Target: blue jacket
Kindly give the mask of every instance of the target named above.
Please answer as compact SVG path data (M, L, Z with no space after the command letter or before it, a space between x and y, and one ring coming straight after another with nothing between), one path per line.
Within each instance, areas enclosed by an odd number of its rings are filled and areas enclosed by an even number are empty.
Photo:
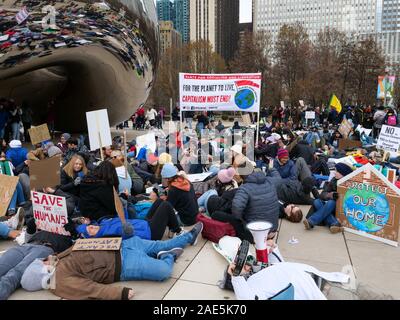
M27 149L23 148L10 148L6 153L6 158L11 161L14 167L16 167L21 164L26 160L27 160L27 156L28 152Z
M151 232L150 227L148 222L144 220L134 219L127 219L126 221L132 225L134 230L133 234L129 236L123 233L122 224L120 218L111 218L107 219L104 219L99 223L100 229L94 238L108 237L113 236L122 236L123 240L129 238L133 236L137 236L142 239L151 240ZM86 231L87 224L82 224L76 227L77 232L81 234L85 238L92 238Z
M282 166L278 161L278 159L274 159L273 167L278 171L282 179L286 181L293 180L297 180L297 169L295 163L291 160L289 160L286 164Z

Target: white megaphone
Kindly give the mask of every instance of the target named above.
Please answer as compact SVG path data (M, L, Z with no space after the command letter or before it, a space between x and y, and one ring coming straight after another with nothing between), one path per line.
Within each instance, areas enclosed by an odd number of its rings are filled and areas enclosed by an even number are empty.
M254 239L256 250L257 262L268 263L268 259L267 238L268 234L273 225L269 222L263 221L256 221L247 224L247 227L252 234Z

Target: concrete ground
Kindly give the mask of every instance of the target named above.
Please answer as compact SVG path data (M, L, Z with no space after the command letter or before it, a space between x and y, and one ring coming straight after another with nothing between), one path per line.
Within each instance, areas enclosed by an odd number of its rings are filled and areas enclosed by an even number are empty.
M371 290L391 296L396 299L400 299L400 249L379 242L346 232L332 235L326 227L316 227L310 231L305 230L302 223L295 224L283 219L280 224L277 243L285 261L305 263L327 272L342 272L354 274L357 282L366 286ZM222 290L217 286L217 282L223 278L223 274L228 264L223 257L214 250L210 241L201 238L196 246L186 248L182 256L177 260L172 277L167 281L161 283L145 281L134 281L127 283L112 284L132 287L136 293L135 299L166 300L235 300L234 292ZM31 293L19 289L9 299L14 300L21 299L44 300L61 299L46 291ZM344 300L353 298L340 290L337 294L329 297ZM16 244L11 241L0 241L0 252ZM128 130L128 140L145 133ZM305 217L310 206L301 206ZM298 244L289 244L292 237L298 239ZM123 132L112 130L113 137Z

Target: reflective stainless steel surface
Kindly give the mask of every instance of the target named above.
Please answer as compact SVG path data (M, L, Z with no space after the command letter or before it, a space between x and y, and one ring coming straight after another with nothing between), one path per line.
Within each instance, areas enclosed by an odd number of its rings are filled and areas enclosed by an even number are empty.
M153 81L158 61L158 44L159 40L157 16L153 0L144 0L72 1L0 0L0 97L12 98L19 102L26 100L33 106L36 122L40 122L46 115L48 101L55 100L55 129L77 132L86 129L86 121L85 112L98 109L107 108L112 125L127 119L148 97ZM55 25L51 22L52 9L41 10L51 4L55 9ZM18 24L16 16L24 18L24 6L29 15L26 20Z

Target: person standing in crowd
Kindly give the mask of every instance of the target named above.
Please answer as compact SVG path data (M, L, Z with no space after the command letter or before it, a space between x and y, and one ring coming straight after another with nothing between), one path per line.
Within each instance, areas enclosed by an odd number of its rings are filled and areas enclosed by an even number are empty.
M4 139L9 137L5 137L5 129L9 119L10 113L6 110L5 106L6 106L5 100L0 100L0 139ZM6 141L8 141L7 138Z
M29 131L28 131L31 127L33 120L33 111L30 106L25 100L22 104L22 114L21 118L24 130L24 141L26 142L30 142L30 138Z
M11 128L12 132L11 139L14 140L20 140L20 131L21 125L20 127L23 111L22 113L22 109L14 104L10 111L10 116L9 121Z
M383 106L380 106L376 112L375 112L373 117L374 125L374 131L373 129L374 136L375 138L379 138L378 137L383 124L385 123L386 113Z
M192 124L195 113L192 111L185 111L184 114L185 120L188 127L188 128L192 130L193 129Z
M336 206L336 202L338 198L337 187L337 181L350 174L353 172L353 169L347 165L343 163L338 163L335 167L335 177L328 183L324 185L323 192L320 194L319 199L314 200L313 210L314 212L308 217L303 222L307 230L311 229L315 226L321 224L321 223L329 227L331 233L338 233L344 230L335 216Z
M157 114L157 111L153 108L155 107L151 106L146 113L146 117L149 122L151 127L153 128L155 127L155 123Z
M172 119L171 119L174 123L176 129L179 130L180 126L180 108L178 104L172 111Z
M193 186L184 176L178 175L178 170L172 163L168 163L163 166L161 173L162 178L166 179L166 183L168 187L168 192L166 200L173 206L178 213L179 218L180 222L184 225L193 225L196 221L196 217L198 213L198 206Z
M201 135L202 134L202 130L206 128L207 127L209 123L209 119L207 115L207 112L202 112L201 114L197 115L197 121L196 130L199 135Z

